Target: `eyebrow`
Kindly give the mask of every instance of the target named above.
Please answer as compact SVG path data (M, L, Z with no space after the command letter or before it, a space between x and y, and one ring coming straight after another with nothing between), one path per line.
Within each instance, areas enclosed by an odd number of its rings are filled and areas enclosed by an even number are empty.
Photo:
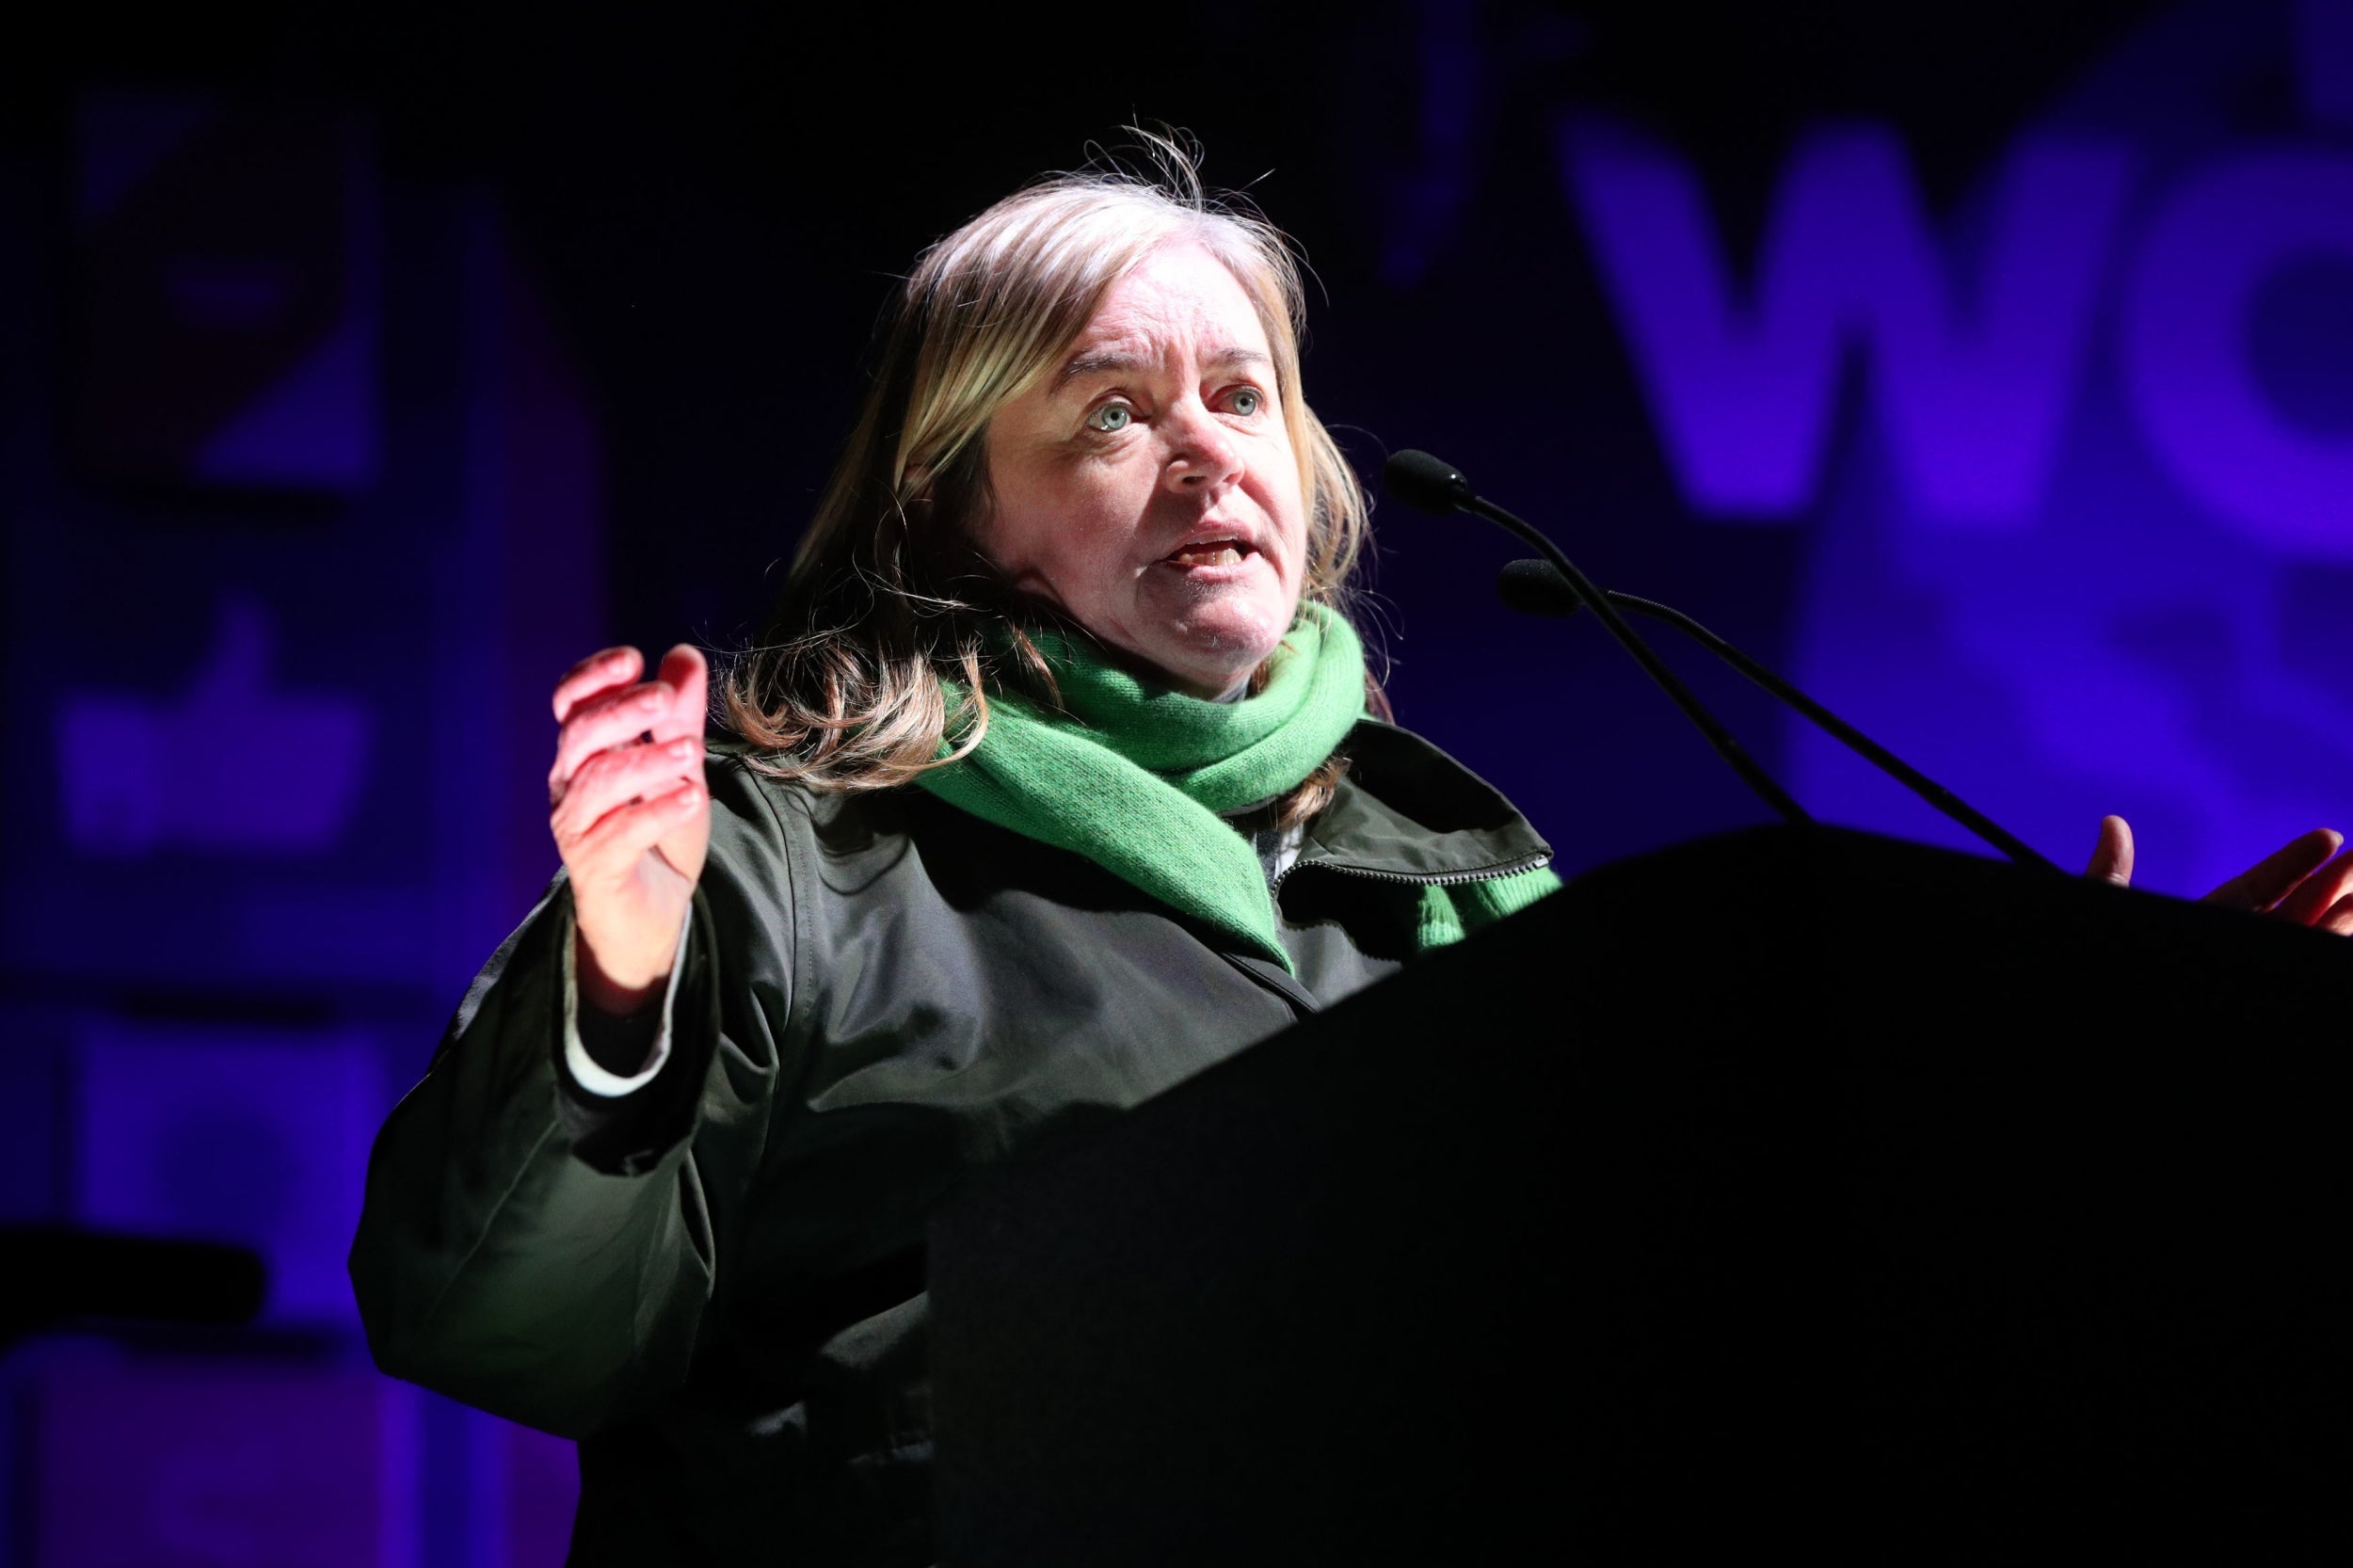
M1128 373L1153 368L1160 362L1153 358L1114 350L1106 350L1078 354L1064 363L1055 378L1056 391L1080 377L1102 374ZM1240 364L1272 366L1271 357L1262 351L1240 346L1230 346L1214 350L1203 358L1205 368L1225 369Z

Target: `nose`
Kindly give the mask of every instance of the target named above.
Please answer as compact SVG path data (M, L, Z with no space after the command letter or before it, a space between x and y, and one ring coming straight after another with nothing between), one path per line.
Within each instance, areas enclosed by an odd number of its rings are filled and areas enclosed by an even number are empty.
M1176 412L1176 417L1166 422L1172 442L1163 472L1165 483L1176 490L1189 493L1220 488L1240 476L1243 467L1240 446L1234 435L1196 398L1188 398Z

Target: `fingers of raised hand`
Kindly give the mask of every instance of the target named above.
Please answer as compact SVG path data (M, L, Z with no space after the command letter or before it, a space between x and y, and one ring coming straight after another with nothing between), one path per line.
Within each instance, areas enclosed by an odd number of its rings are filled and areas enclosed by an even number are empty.
M585 700L637 680L644 670L644 659L634 647L615 647L599 651L572 666L559 681L552 695L553 716L560 725Z
M2133 871L2135 848L2132 833L2125 819L2110 814L2103 819L2094 851L2087 870L2087 876L2109 881L2119 886L2128 886Z
M2277 916L2305 925L2324 924L2353 891L2353 852L2342 853L2308 875L2280 900L2272 912Z
M562 726L549 780L551 805L562 798L573 775L596 754L614 747L627 745L651 730L658 739L679 738L659 733L664 727L677 730L672 719L678 693L658 680L609 690L577 704Z
M616 875L636 864L640 856L660 843L664 837L691 823L708 799L700 780L695 780L607 811L566 848L563 856L578 881L595 881L598 874ZM692 881L699 867L673 868Z
M699 738L680 738L669 741L618 745L593 753L573 772L552 808L551 825L560 848L566 851L590 834L603 817L632 803L668 792L681 783L699 784L702 778L702 745Z
M2342 843L2342 836L2329 829L2317 829L2297 838L2251 869L2211 891L2204 901L2256 912L2269 910L2285 900L2335 856ZM2333 903L2333 898L2322 902L2308 918L2316 918Z

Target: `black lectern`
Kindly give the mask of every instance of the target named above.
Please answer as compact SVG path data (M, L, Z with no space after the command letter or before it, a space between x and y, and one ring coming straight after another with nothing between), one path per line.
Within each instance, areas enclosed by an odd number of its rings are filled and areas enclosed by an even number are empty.
M1773 828L1699 841L1589 874L1554 898L1183 1085L1087 1139L978 1186L934 1224L931 1258L942 1559L956 1568L1329 1562L1987 1563L2353 1561L2353 1269L2345 1262L2353 944L2272 921L1847 832Z

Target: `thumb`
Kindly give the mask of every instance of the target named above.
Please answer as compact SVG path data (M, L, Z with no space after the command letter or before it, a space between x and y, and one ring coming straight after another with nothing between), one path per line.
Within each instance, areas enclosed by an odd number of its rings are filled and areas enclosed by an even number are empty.
M2129 824L2121 816L2107 815L2101 822L2098 840L2086 873L2089 877L2106 880L2118 886L2129 886L2134 866L2134 841Z
M669 713L653 730L656 741L703 735L706 725L709 669L702 652L690 645L680 644L670 648L660 664L657 679L677 694Z

